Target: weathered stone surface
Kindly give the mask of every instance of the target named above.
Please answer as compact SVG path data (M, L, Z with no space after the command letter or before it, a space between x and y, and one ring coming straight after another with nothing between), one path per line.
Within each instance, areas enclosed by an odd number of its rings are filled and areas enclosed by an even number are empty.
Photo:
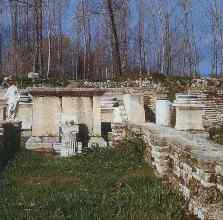
M32 126L32 103L19 103L18 108L18 110L16 114L16 120L22 121L22 129L25 130L31 130Z
M107 143L102 137L98 137L92 136L89 141L88 146L89 148L98 147L107 147Z
M42 141L40 137L31 137L26 141L25 146L25 148L31 150L35 149L39 149L41 146Z
M175 128L178 130L204 130L203 123L203 118L202 120L204 106L198 97L194 95L181 94L177 94L176 97L176 101L175 101L173 106L176 107L176 124Z
M93 128L93 109L92 98L88 97L62 97L62 113L61 111L62 116L69 116L71 120L72 118L72 116L74 121L79 123L80 124L86 124L89 130L89 132L92 132Z
M45 136L59 136L59 125L61 108L60 99L59 97L34 97L33 100L33 113L32 132L32 136L40 136L38 137Z
M143 94L141 95L139 94L135 95L131 94L127 94L123 96L123 100L126 112L128 118L128 122L134 124L141 124L145 123L145 116L144 105Z
M166 126L171 126L171 111L172 103L166 99L157 99L156 102L156 124Z
M101 136L101 102L100 97L96 96L95 96L93 98L93 135L100 136Z
M208 135L181 131L177 131L171 128L159 126L151 123L143 125L128 125L128 129L136 131L140 130L147 147L146 151L145 160L152 164L161 176L166 176L170 180L174 179L175 185L178 185L188 203L190 211L200 219L207 220L218 220L222 219L223 203L223 173L222 169L223 161L223 150L222 146L214 143L207 139ZM127 135L132 135L132 132L128 132ZM120 128L119 133L121 133L121 125L118 127Z

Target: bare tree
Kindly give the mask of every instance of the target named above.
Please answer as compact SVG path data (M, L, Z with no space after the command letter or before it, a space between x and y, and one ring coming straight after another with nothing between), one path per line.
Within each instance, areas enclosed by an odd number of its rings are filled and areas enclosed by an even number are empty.
M0 5L0 74L2 71L2 63L3 65L2 56L2 46L3 42L2 37L2 12L3 10Z
M114 9L113 0L106 0L106 4L108 11L110 19L110 22L111 32L113 36L114 40L115 54L114 54L118 71L119 76L122 76L122 64L121 60L120 45L118 35L117 29L117 25L115 19L115 14Z
M212 60L212 74L217 76L220 72L222 75L223 71L223 21L222 17L223 9L217 0L212 0L214 1L210 1L209 10L210 26L211 24L212 46L211 44L212 57L211 62Z

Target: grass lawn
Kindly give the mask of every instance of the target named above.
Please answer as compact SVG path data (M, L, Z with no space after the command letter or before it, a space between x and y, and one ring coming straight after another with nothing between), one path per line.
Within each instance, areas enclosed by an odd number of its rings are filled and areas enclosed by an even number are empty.
M140 142L135 141L121 146L116 149L96 149L83 153L82 155L64 159L53 157L47 157L36 153L30 152L24 150L17 155L2 172L0 178L0 220L40 219L42 220L49 219L56 220L58 219L93 220L185 220L183 206L185 205L181 196L174 192L167 186L163 184L161 180L154 176L151 168L143 162L142 149Z

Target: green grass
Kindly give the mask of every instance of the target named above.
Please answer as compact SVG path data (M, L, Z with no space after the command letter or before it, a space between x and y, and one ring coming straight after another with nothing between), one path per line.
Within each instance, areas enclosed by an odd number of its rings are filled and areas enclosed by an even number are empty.
M143 149L139 141L126 143L116 149L95 149L76 157L65 159L44 156L26 151L21 151L13 162L12 160L2 173L0 178L0 220L14 219L18 220L23 219L50 219L54 220L58 219L91 220L179 220L184 219L184 213L183 206L185 205L181 196L171 190L168 186L163 184L161 180L154 176L152 169L143 162L142 151Z

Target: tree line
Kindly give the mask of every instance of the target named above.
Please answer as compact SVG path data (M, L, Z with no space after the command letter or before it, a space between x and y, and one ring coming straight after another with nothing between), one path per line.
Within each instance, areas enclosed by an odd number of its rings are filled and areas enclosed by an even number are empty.
M79 80L84 79L95 79L102 80L138 74L158 73L169 75L196 76L200 74L200 63L206 59L210 60L211 69L210 74L217 76L223 74L223 17L223 6L220 0L74 0L0 0L0 74L13 74L19 77L25 75L29 72L37 72L46 78L66 78ZM202 47L201 42L206 43Z

